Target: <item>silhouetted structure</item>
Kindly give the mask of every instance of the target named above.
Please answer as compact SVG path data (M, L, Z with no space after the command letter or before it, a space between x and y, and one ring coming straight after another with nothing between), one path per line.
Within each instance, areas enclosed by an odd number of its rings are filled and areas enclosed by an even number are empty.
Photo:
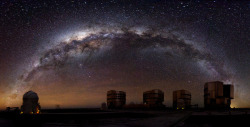
M173 92L173 108L176 109L187 109L191 107L191 93L189 91L185 90L177 90Z
M30 91L26 92L23 96L23 105L21 107L21 114L39 114L40 112L40 108L41 108L39 103L38 102L39 98L37 94L38 93L36 93L32 91Z
M234 97L234 86L230 84L224 84L223 87L223 96L227 98L233 99Z
M164 92L158 89L154 89L154 90L147 91L143 93L143 103L150 106L151 107L156 107L163 106L163 104L162 104L164 100Z
M215 82L209 82L205 83L204 90L204 104L206 109L229 109L231 104L231 99L235 98L234 97L234 86L232 85L224 85L223 82L217 81L213 81Z
M17 114L21 113L20 112L20 111L19 107L6 107L6 108L5 112Z
M126 93L122 91L119 91L111 90L107 92L107 107L110 109L118 108L122 108L126 103Z
M61 109L59 104L56 104L55 107L55 109Z
M101 110L106 110L107 109L107 105L104 101L101 105Z

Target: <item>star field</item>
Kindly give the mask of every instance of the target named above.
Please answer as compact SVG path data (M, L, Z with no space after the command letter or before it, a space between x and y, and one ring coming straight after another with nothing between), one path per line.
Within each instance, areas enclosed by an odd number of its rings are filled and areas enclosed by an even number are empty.
M250 45L249 40L249 11L250 3L246 1L231 2L227 1L201 1L197 0L188 2L182 1L148 0L130 0L126 1L114 0L100 0L96 1L88 0L57 0L53 1L41 0L34 1L30 0L3 0L0 5L0 103L2 107L9 106L20 106L22 94L28 90L36 91L40 98L40 102L43 107L53 107L58 104L64 107L97 107L106 100L106 92L111 89L127 91L127 102L141 103L143 90L160 89L166 94L164 104L171 107L172 101L172 91L180 89L189 90L192 94L192 103L203 106L203 88L205 82L217 80L235 84L235 98L232 103L235 107L249 107L249 92L250 88L249 79Z

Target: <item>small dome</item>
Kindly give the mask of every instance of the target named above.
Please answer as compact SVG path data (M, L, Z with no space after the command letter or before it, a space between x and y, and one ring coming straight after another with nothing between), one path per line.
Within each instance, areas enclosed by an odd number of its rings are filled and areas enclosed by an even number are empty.
M26 92L23 96L23 99L39 99L38 95L36 95L38 94L32 91L30 91Z

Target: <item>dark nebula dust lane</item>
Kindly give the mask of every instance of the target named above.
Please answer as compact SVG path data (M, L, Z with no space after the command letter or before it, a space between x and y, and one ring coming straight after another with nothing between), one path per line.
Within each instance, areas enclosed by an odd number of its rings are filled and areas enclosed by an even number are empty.
M143 91L154 89L162 89L165 93L165 105L171 106L172 91L179 89L186 89L192 92L193 104L203 105L203 86L205 82L218 80L235 85L235 99L232 106L243 107L249 106L248 100L249 80L249 69L245 66L249 66L249 43L248 30L249 8L247 2L219 2L215 1L205 2L198 1L190 2L177 1L171 2L158 0L144 1L131 1L125 2L119 1L82 1L78 0L66 1L25 1L6 1L1 4L1 11L0 64L0 89L1 94L0 104L7 106L20 106L22 95L28 90L36 91L39 95L42 106L47 107L53 107L58 104L64 107L97 107L106 100L106 92L111 89L127 91L127 102L141 103Z
M71 58L87 57L83 60L83 64L93 61L92 59L104 59L104 61L110 61L110 64L118 62L121 63L135 60L140 61L140 58L145 59L151 55L151 57L156 57L152 59L164 59L160 61L163 62L167 62L165 59L179 58L180 59L188 59L195 63L201 63L201 61L212 66L209 67L203 66L209 70L215 71L216 75L212 76L225 76L222 78L229 78L229 73L224 70L219 70L224 66L217 63L215 59L211 54L202 52L197 49L195 49L192 45L188 44L183 40L179 40L175 35L161 35L153 35L145 32L140 35L127 31L123 31L123 33L102 33L92 34L86 37L81 40L73 40L69 42L62 42L51 49L45 52L43 56L39 59L39 63L29 72L27 76L22 78L26 82L32 80L33 76L38 71L49 69L63 68L64 64ZM145 55L143 56L137 56L139 55ZM103 64L100 61L99 64Z

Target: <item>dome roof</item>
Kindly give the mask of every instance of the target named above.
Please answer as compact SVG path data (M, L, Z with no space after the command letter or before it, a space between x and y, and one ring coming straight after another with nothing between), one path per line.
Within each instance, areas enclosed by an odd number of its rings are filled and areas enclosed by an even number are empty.
M24 100L25 99L39 99L38 95L36 95L38 94L32 91L29 91L27 92L23 95Z

